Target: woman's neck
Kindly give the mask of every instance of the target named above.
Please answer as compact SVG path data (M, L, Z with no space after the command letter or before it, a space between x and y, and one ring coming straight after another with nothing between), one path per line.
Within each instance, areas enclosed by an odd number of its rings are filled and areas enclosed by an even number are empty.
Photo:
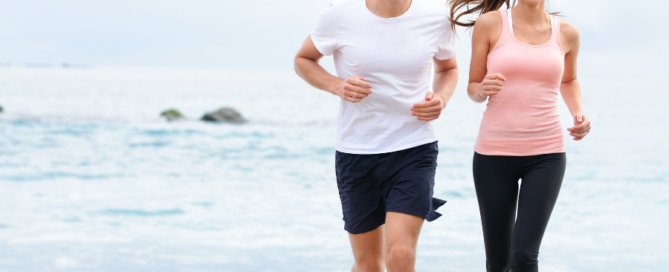
M519 1L518 5L513 8L513 17L514 22L518 21L527 23L531 25L540 25L546 22L550 22L550 18L549 14L545 10L544 5L544 1L537 1L537 3L528 3L525 1Z
M404 14L411 6L412 0L366 0L366 4L368 9L373 13L378 16L384 18L391 18L398 17Z

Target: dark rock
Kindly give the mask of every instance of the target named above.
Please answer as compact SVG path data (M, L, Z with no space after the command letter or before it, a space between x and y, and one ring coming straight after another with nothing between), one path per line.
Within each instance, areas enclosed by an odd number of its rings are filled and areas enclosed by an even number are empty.
M181 119L185 118L184 117L178 110L174 109L168 109L170 110L166 110L161 113L161 116L165 117L168 121L173 121Z
M205 114L201 119L202 121L218 122L235 123L239 124L249 122L242 117L240 113L239 113L233 109L229 108L222 108L215 112Z
M2 106L0 106L0 112L1 114L4 110Z

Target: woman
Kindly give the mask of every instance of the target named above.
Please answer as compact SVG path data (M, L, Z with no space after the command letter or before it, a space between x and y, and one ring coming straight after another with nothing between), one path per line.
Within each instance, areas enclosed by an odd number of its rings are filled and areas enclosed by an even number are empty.
M488 101L475 146L473 168L475 185L482 221L487 261L487 271L491 272L511 270L515 272L538 271L537 258L541 241L559 192L565 171L566 159L564 142L557 105L560 92L573 117L574 126L567 129L576 142L582 139L590 132L590 122L583 114L579 84L576 75L579 35L575 27L546 12L543 0L518 0L517 6L507 10L499 10L503 4L510 8L510 0L475 1L471 0L450 0L452 23L468 27L474 26L472 41L472 54L468 92L471 99L476 102ZM460 22L460 17L476 13L483 13L475 22ZM461 8L466 10L454 17Z
M365 272L402 271L414 271L416 244L424 220L432 221L440 215L434 211L445 202L432 198L438 148L431 121L437 119L449 100L457 82L457 66L452 46L452 33L446 5L427 0L336 0L322 15L316 27L303 44L295 59L295 68L298 75L317 88L338 96L341 100L338 123L335 165L345 227L348 232L355 260L352 271ZM333 55L338 76L331 75L317 63L325 55ZM433 93L428 89L432 65L435 71Z

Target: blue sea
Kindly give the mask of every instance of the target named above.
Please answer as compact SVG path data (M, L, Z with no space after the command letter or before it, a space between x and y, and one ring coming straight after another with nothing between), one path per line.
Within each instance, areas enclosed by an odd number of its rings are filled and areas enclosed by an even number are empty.
M338 98L308 86L290 71L253 71L143 68L33 69L0 68L0 104L5 110L0 115L0 271L198 271L321 272L350 271L352 256L343 223L334 173L334 149ZM668 92L658 87L657 80L641 77L618 78L588 77L581 78L586 114L593 123L592 134L579 143L567 138L568 166L564 184L542 244L539 261L542 272L641 271L663 271L669 267L669 191ZM485 271L485 258L479 213L472 180L471 165L474 142L485 105L468 101L465 80L461 81L454 97L436 124L440 147L435 196L450 201L439 210L444 216L435 222L425 224L419 241L417 271ZM205 123L198 120L204 113L226 106L235 108L250 122L242 125ZM169 107L179 109L188 119L169 123L158 115ZM572 123L565 106L561 103L564 129Z

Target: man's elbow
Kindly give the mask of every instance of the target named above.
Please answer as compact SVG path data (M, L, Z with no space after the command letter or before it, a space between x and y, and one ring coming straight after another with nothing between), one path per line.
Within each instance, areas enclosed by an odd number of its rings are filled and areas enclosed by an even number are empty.
M302 76L302 72L301 74L303 63L304 65L305 58L300 56L299 54L295 56L294 61L294 70L298 76Z
M299 75L298 61L298 57L297 55L294 59L294 65L293 67L295 72Z

